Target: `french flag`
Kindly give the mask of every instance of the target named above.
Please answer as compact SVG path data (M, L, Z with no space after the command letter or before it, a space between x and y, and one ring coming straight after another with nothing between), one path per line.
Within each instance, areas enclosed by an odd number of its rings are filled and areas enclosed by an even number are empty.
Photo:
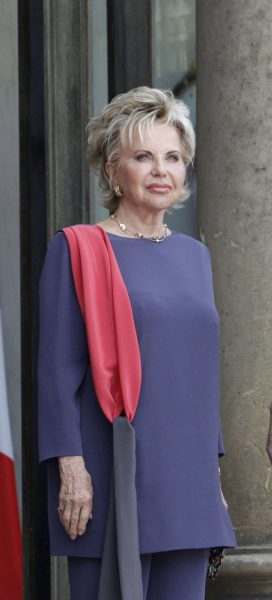
M14 465L7 399L7 391L5 371L3 339L1 313L0 311L0 600L22 600L23 595L22 586L22 543L16 489Z

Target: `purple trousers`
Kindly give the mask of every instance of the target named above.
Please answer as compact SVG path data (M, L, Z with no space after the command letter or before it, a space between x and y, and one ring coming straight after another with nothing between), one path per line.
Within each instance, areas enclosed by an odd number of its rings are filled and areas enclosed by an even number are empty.
M198 550L183 550L141 555L142 572L144 595L144 600L204 600L205 594L206 573L209 553L209 549L200 549ZM98 595L101 559L95 558L88 558L68 557L68 565L71 595L71 600L97 600Z

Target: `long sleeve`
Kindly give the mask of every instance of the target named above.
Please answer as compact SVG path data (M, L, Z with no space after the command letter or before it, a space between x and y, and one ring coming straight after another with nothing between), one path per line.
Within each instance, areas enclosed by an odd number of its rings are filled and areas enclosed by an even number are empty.
M221 426L221 419L219 419L218 441L218 456L221 457L225 454L223 438ZM204 244L203 243L203 247L208 256L209 263L210 267L210 271L211 283L213 289L213 282L212 265L211 256L209 248ZM213 292L213 297L215 302L214 294Z
M80 428L80 387L86 374L89 362L85 327L76 295L71 268L69 250L65 236L61 231L54 235L47 252L40 280L40 316L39 339L38 378L39 432L39 456L41 461L53 457L69 455L82 455L82 444Z

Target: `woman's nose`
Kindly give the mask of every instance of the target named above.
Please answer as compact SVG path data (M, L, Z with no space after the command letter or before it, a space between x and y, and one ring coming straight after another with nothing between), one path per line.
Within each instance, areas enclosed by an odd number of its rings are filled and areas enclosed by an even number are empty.
M154 175L165 176L167 173L164 161L159 161L159 160L155 162L154 163L152 169L152 175Z

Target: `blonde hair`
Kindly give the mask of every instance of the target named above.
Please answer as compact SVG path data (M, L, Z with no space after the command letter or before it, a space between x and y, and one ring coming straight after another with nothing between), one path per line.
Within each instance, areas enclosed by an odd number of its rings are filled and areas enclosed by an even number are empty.
M183 101L176 99L170 90L162 90L143 86L131 90L125 93L116 96L102 111L98 116L91 118L87 126L88 136L88 156L90 164L95 170L99 177L99 182L103 197L102 205L112 213L118 208L120 198L115 195L106 171L107 162L117 163L123 147L127 144L131 144L136 130L141 140L146 129L158 121L165 124L174 126L179 134L183 150L183 159L186 167L193 161L195 147L195 135L189 116L189 110ZM186 184L181 194L180 200L171 208L179 208L181 204L191 194Z

